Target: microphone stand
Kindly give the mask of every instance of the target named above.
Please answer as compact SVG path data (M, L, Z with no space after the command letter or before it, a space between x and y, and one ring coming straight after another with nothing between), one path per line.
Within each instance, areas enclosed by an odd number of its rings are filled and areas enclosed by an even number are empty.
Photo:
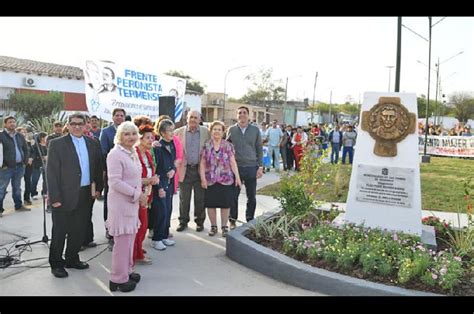
M46 194L42 193L43 213L43 236L41 240L39 240L31 242L29 241L25 243L15 245L15 248L38 243L42 242L46 244L50 241L47 234L46 227ZM37 135L33 135L33 137L35 141L36 149L38 152L41 159L42 164L42 168L40 170L43 175L44 184L42 185L48 186L47 182L46 167L42 150L38 141L38 135L39 133L35 134ZM33 152L35 150L34 146L33 148Z

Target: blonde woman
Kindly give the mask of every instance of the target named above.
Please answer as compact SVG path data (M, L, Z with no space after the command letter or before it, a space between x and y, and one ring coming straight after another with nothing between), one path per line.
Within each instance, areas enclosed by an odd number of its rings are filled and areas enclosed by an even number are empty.
M234 192L233 185L240 187L241 182L236 161L234 148L232 143L223 140L225 132L225 126L223 122L219 121L214 121L209 128L211 134L211 138L204 146L200 162L200 170L201 186L205 189L204 204L208 211L208 215L211 222L211 228L209 232L209 236L214 236L218 230L216 215L216 208L221 208L221 222L222 236L226 237L228 230L227 224L229 215L229 210Z
M138 139L138 128L131 122L124 122L118 127L114 140L115 147L109 152L107 158L108 180L109 187L108 198L108 218L106 222L107 229L114 238L114 246L112 256L112 260L111 279L109 285L111 291L119 290L123 292L128 292L134 290L140 279L140 275L132 271L133 261L134 240L140 224L139 219L139 205L146 206L147 197L142 191L142 168L134 146Z

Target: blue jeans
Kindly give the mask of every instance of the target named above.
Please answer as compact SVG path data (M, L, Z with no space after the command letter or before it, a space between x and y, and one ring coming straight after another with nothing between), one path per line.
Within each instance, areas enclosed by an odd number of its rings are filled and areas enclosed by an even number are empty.
M346 164L345 163L347 152L349 155L349 163L352 164L353 162L353 147L348 147L344 146L343 148L342 163L342 164Z
M340 143L331 143L332 150L331 153L331 163L334 163L334 158L336 165L338 162L340 146Z
M33 168L32 172L31 181L31 195L32 197L38 195L37 186L40 177L43 173L43 180L42 195L45 194L46 194L44 175L42 169L43 168Z
M22 207L21 192L21 178L24 176L25 168L23 164L19 164L14 168L10 168L0 169L0 211L3 212L3 201L5 197L7 188L11 179L12 189L12 195L15 205L15 209L18 209Z
M238 167L239 172L242 183L245 185L247 198L246 217L247 222L254 219L254 217L256 206L256 188L257 182L256 175L258 168L256 165L251 167ZM235 190L234 197L231 204L230 211L230 215L229 220L234 223L238 218L238 200L240 192L240 188L233 185Z
M269 145L269 155L272 156L272 160L274 168L278 171L280 170L280 147L278 146L273 146Z

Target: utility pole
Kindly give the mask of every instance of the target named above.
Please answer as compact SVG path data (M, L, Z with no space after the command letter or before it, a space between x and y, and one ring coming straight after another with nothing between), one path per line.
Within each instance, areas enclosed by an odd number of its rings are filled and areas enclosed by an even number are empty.
M397 52L396 69L395 90L393 91L398 92L400 91L400 81L401 61L401 46L402 26L402 17L398 17L398 21L397 44Z
M432 23L432 17L430 16L428 17L429 21L429 49L428 70L428 84L427 101L425 114L426 114L425 130L424 147L424 153L422 157L422 163L430 163L430 155L426 154L427 150L427 146L428 126L429 121L428 119L429 109L430 97L429 99L430 93L430 85L431 63L431 45Z
M332 123L331 109L332 105L332 89L330 92L330 96L329 111L329 123Z
M314 85L313 94L312 104L313 110L311 112L311 123L313 123L314 108L315 102L315 93L317 81L318 76L318 72L316 72ZM319 118L318 119L319 121Z
M391 80L391 69L395 66L385 66L389 69L389 73L388 86L388 92L390 92Z
M435 103L435 109L434 124L436 127L437 123L437 117L438 113L437 113L439 108L438 105L438 97L439 79L439 69L440 65L439 56L438 58L438 62L439 63L435 64L436 68L437 79L436 80L436 86ZM439 121L438 122L439 124Z

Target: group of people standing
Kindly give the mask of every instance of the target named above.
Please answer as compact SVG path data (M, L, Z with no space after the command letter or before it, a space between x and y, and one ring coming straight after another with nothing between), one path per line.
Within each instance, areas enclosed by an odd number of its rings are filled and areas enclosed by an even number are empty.
M345 125L341 127L337 124L329 132L325 126L316 124L312 125L306 130L299 125L295 128L290 125L277 126L278 120L273 120L271 127L267 128L267 124L263 121L260 132L263 142L263 163L265 171L270 171L272 164L276 171L280 171L280 154L282 158L283 169L286 171L294 169L299 172L301 168L301 162L307 146L317 147L318 151L321 152L327 148L329 143L331 146L331 163L338 163L340 151L342 147L342 164L346 163L346 157L349 156L349 164L352 164L357 134L352 125Z
M101 130L99 137L85 135L96 131L87 126L90 118L78 112L69 116L66 135L50 140L46 167L48 198L52 211L52 235L49 258L52 274L59 278L69 277L66 268L87 269L89 264L79 259L79 251L87 244L93 243L92 224L92 205L104 193L104 215L106 234L112 246L112 265L109 285L110 291L133 291L142 277L134 271L137 264L147 265L153 263L142 246L148 229L152 248L161 251L175 244L170 229L173 196L179 188L179 221L178 232L184 231L189 223L191 196L194 191L194 218L197 232L203 231L207 210L211 225L208 235L213 236L220 232L217 220L217 208L221 209L220 231L223 237L238 224L238 200L241 186L245 184L247 195L246 221L254 219L256 203L256 180L262 176L262 142L258 128L248 123L249 109L241 106L237 111L238 123L226 130L224 123L215 120L208 128L200 125L201 117L198 111L189 111L186 125L177 129L170 117L162 116L155 124L146 116L134 117L132 122L125 121L126 112L118 107L112 112L113 124Z

